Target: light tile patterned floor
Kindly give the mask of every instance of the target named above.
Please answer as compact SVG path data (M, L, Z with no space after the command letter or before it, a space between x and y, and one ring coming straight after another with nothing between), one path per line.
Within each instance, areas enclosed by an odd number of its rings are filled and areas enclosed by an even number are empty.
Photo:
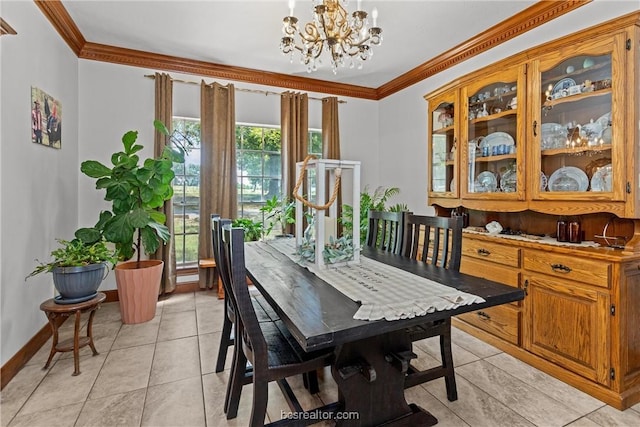
M47 343L1 392L0 414L1 426L247 426L251 403L251 386L243 390L238 419L226 421L222 408L229 369L219 374L213 373L223 315L223 303L210 291L174 295L158 304L157 315L152 321L137 325L121 325L118 303L104 304L97 313L94 324L95 343L100 355L93 357L88 347L81 350L81 375L74 377L72 353L56 354L51 368L42 370L52 342ZM443 379L406 390L407 400L428 410L437 417L439 426L569 426L573 427L640 426L640 404L621 412L537 370L461 331L453 329L453 348L459 399L454 402L447 401ZM294 379L293 384L306 409L337 400L337 390L328 369L320 374L321 393L311 396L304 390L299 379ZM438 341L431 339L418 343L415 350L419 355L418 364L423 367L433 366L439 358ZM272 384L269 397L268 418L278 419L287 407L278 387ZM72 336L71 321L61 327L61 339Z

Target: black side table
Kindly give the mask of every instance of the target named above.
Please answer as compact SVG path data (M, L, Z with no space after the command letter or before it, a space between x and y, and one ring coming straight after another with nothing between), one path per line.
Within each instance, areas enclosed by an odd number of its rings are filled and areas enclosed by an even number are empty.
M92 332L92 325L95 312L106 299L106 295L99 291L94 298L83 302L71 304L59 304L55 302L53 298L46 301L41 304L40 308L46 315L52 328L53 336L52 348L44 369L48 368L52 359L56 352L64 352L73 351L74 357L74 376L80 375L79 362L79 349L87 345L92 349L94 356L99 354L94 346ZM73 314L75 315L74 337L58 343L58 325L55 320L59 317L67 317ZM81 313L90 312L87 328L87 336L79 337L80 329Z

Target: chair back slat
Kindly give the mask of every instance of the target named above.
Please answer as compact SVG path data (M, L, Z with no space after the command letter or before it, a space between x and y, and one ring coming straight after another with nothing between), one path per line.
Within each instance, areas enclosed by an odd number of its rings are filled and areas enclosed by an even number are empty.
M370 247L378 248L382 250L396 254L400 253L402 246L404 215L407 212L393 212L370 210L368 214L368 226L366 240L366 245Z
M230 273L228 269L228 266L224 259L225 255L221 249L222 247L222 230L225 225L231 224L231 219L223 219L218 216L214 218L212 215L212 240L214 257L221 281L222 281L226 299L228 295L230 299L232 296L231 282Z
M460 269L462 238L462 217L448 217L426 216L407 214L404 219L404 227L403 245L401 253L403 256L429 263L457 271ZM420 239L421 235L423 240L420 246Z
M268 371L268 357L266 341L259 324L255 310L253 306L246 281L246 275L244 245L244 230L240 228L234 228L227 224L222 229L221 261L224 262L230 274L232 292L235 300L238 317L238 321L236 325L237 337L242 337L243 350L254 367L254 375Z

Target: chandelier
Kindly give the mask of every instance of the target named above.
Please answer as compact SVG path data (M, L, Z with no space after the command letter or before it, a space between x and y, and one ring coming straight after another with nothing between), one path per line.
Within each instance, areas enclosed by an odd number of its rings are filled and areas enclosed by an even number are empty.
M347 2L339 0L312 0L314 15L313 21L305 24L302 31L298 25L298 19L293 14L295 0L289 0L290 14L283 19L283 30L284 36L281 40L280 48L283 54L289 54L292 62L295 49L301 53L301 63L305 64L309 73L317 69L317 64L321 63L320 56L325 49L329 54L332 70L336 75L338 66L346 66L362 68L363 62L371 57L373 53L372 46L382 44L382 29L377 26L377 9L372 10L373 25L369 28L368 16L367 12L361 9L360 0L357 1L357 10L350 15L342 4ZM294 36L299 35L300 45L296 43Z

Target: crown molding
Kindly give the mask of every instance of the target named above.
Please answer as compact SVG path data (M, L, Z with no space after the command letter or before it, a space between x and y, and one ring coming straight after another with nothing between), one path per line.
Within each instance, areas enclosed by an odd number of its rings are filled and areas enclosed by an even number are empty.
M375 89L366 87L332 82L327 81L253 69L219 64L154 53L87 42L79 53L78 58L167 71L171 71L243 82L313 92L317 92L373 100L377 100L377 94Z
M540 1L519 13L445 52L381 86L377 90L380 99L393 94L405 88L428 78L473 57L478 55L550 21L593 1L591 0L571 0L555 1Z
M77 56L86 43L85 39L67 11L62 4L60 0L34 0L35 3L68 45Z
M373 100L382 99L479 54L487 51L528 31L591 2L593 0L541 0L530 7L468 40L377 88L330 82L323 80L220 64L94 43L86 41L60 0L33 0L70 47L79 58L104 62L198 75L269 86Z
M0 36L3 35L16 35L17 33L4 19L0 18Z

